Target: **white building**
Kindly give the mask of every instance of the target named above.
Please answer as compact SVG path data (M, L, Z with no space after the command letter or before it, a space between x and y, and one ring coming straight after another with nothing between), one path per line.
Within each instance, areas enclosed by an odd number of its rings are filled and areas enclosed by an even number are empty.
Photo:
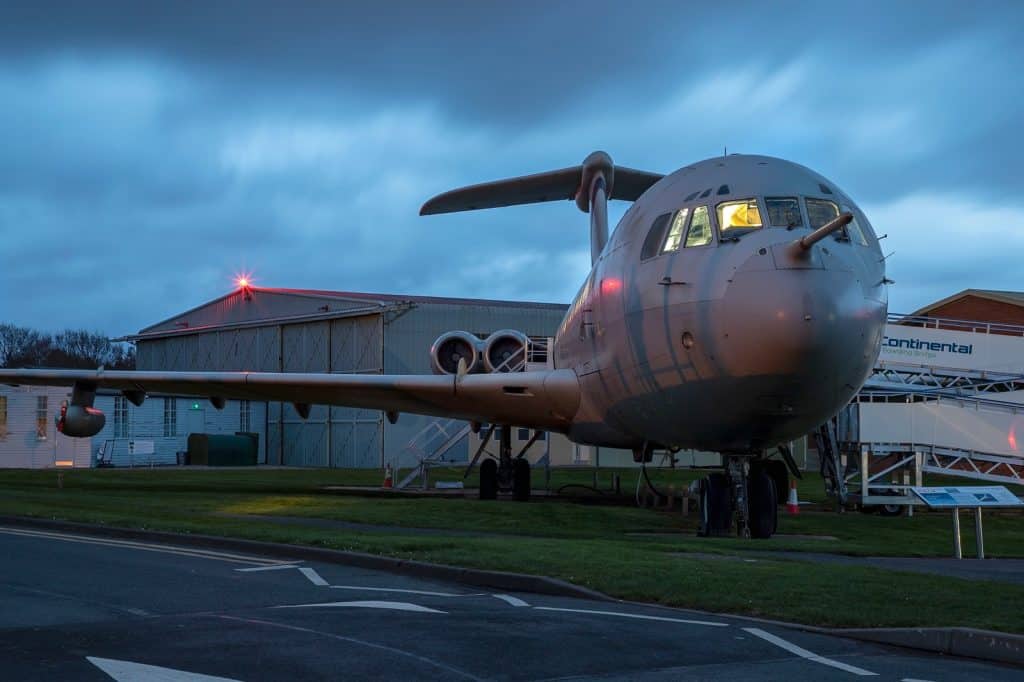
M95 467L98 453L115 466L152 466L174 464L178 461L177 453L187 450L187 438L190 433L229 434L240 432L259 433L259 462L265 461L265 440L262 436L266 407L262 402L228 401L222 410L216 410L205 400L176 397L151 396L140 406L135 406L120 395L100 393L96 398L95 406L106 414L106 426L94 438L68 438L57 431L55 421L63 401L70 399L70 389L50 387L0 386L0 468Z

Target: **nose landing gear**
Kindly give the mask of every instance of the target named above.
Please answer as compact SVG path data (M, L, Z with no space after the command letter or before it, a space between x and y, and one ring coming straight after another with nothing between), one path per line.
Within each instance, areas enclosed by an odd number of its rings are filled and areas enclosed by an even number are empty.
M777 516L778 496L777 485L769 471L768 463L762 460L755 460L748 456L725 456L725 472L712 474L702 480L700 486L701 508L701 522L698 534L702 536L725 536L730 534L733 518L735 518L737 536L748 538L769 538L777 530Z

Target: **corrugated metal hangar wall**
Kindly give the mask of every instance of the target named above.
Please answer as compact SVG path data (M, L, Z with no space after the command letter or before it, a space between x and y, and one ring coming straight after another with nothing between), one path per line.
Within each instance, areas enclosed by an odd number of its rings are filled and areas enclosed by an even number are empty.
M135 338L139 370L199 371L230 370L301 372L430 374L428 350L435 337L454 328L484 334L503 328L514 328L532 336L553 336L567 307L563 305L280 289L252 288L237 291L141 331ZM386 463L409 465L416 460L406 446L432 419L404 413L396 425L388 424L381 412L337 407L314 406L308 419L303 421L290 403L269 403L266 415L266 463L303 466L378 467ZM454 456L466 458L466 444Z

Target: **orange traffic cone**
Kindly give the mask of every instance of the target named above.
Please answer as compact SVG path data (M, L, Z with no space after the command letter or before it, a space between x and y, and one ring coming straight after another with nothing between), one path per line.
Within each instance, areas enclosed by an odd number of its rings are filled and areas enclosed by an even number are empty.
M386 467L385 472L385 476L382 488L389 489L393 487L393 472L392 467L389 462Z
M792 515L799 514L799 503L797 495L797 485L795 480L792 479L787 502L787 512Z

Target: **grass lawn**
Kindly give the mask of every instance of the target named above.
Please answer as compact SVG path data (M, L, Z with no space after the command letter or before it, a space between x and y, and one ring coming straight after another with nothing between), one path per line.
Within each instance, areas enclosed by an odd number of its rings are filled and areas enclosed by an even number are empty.
M780 536L764 541L695 538L695 515L592 503L592 498L575 502L545 500L527 504L456 499L360 496L329 491L324 487L380 483L380 471L274 469L270 470L66 470L59 489L56 470L0 470L0 513L176 531L204 533L350 549L456 565L552 575L623 598L836 626L919 626L964 625L1024 633L1024 586L985 583L860 567L760 557L755 563L742 561L766 549L899 556L950 556L951 546L950 516L936 512L894 518L807 510L797 516L780 516ZM1024 515L989 512L985 515L986 551L992 557L1024 557ZM365 528L295 525L250 518L246 515L305 517L410 529L407 533ZM551 487L594 484L592 470L552 470ZM652 471L656 485L684 487L697 472ZM824 501L819 478L811 477L800 485L802 499ZM632 495L636 471L621 471L624 498ZM963 518L964 550L973 549L973 523ZM462 470L435 471L432 480L459 480ZM452 529L463 534L416 534L415 528ZM601 471L597 487L610 491L611 472Z

